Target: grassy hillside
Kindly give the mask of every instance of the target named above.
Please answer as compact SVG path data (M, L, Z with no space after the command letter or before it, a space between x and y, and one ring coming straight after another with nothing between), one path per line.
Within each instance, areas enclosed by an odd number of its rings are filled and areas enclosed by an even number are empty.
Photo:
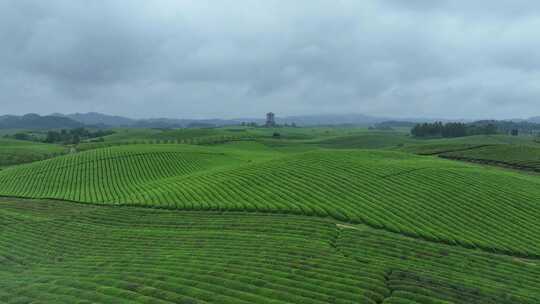
M434 138L424 139L412 137L406 132L388 131L366 130L355 129L346 134L336 134L326 137L319 137L315 140L308 142L325 148L338 149L383 149L399 151L423 155L434 155L449 152L466 150L491 145L538 145L535 141L536 137L528 136L488 135L482 135L452 138Z
M416 141L405 133L386 131L371 131L352 135L340 136L321 140L318 144L323 147L329 148L350 149L375 149L395 147L399 147L404 145L407 143L413 143Z
M220 143L240 138L238 134L220 129L173 129L169 130L153 129L116 129L114 134L103 137L103 142L98 142L91 140L78 145L78 150L88 150L106 147L131 144L203 144Z
M132 208L102 207L61 202L0 199L0 263L0 303L307 303L311 304L336 303L400 304L415 303L459 304L482 303L538 303L540 299L540 271L536 260L519 259L451 246L425 242L359 225L352 226L330 219L285 215L236 212L186 212Z
M263 145L253 143L252 150L230 146L202 147L183 145L134 145L96 150L12 168L0 172L0 195L37 198L50 198L102 204L141 205L188 210L220 210L274 212L327 217L357 223L365 223L371 226L432 241L524 256L540 256L540 227L536 224L540 214L540 178L450 161L389 151L316 150L310 152L282 153L269 150Z
M519 169L530 170L540 172L540 144L534 145L491 145L463 151L450 152L439 155L446 158L485 163L490 164L507 166Z
M57 145L37 143L36 142L24 141L10 139L0 138L0 168L19 164L32 162L49 158L65 153L66 149Z

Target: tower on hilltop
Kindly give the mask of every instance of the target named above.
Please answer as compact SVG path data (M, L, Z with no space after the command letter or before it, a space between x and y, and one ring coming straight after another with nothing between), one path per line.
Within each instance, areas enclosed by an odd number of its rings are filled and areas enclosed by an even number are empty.
M268 127L274 127L276 125L275 120L275 114L272 112L270 112L266 114L266 122L265 126Z

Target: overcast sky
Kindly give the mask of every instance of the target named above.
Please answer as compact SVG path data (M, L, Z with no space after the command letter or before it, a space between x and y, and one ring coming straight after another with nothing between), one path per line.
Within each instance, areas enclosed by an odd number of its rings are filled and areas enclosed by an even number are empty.
M48 1L0 0L0 114L7 114L97 111L134 117L174 117L192 118L260 116L270 110L282 115L339 113L359 113L395 117L510 118L540 115L540 0L376 0L326 1L308 0L256 1L228 0L158 1L136 0Z

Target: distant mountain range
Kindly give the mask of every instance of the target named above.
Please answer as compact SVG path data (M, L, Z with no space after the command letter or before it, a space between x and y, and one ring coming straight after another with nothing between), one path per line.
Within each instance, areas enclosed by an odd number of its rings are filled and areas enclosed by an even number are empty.
M110 115L93 112L88 113L61 114L57 113L52 114L52 116L65 117L84 124L88 125L110 127L143 128L174 128L197 127L210 127L230 125L236 125L242 122L235 120L213 119L185 119L163 118L135 119L119 116Z
M346 114L342 115L336 114L330 115L323 115L301 116L293 116L281 118L277 118L277 123L287 123L289 124L294 123L298 125L304 126L317 125L369 125L382 122L383 121L390 120L390 118L386 118L369 116L361 114Z
M75 114L51 114L61 117L66 117L85 124L92 125L102 125L110 127L156 128L200 127L205 127L234 125L238 125L244 122L254 122L260 124L265 124L265 112L260 117L256 118L251 117L234 119L178 119L164 118L142 119L132 119L119 116L115 116L98 113L77 113ZM329 115L315 115L297 116L275 117L278 124L295 124L301 126L328 125L363 125L367 126L389 120L391 118L376 117L360 114L345 114L343 115L335 114ZM413 121L425 121L420 118Z
M534 123L540 124L540 116L536 116L538 117L533 117L528 119L529 122Z
M120 116L116 116L103 114L94 112L87 113L80 113L68 114L54 113L50 116L63 117L68 118L86 125L92 125L115 126L128 126L136 122L136 120Z
M0 129L65 129L83 127L90 127L113 128L121 127L130 128L175 128L198 127L212 127L221 126L238 125L244 122L254 122L260 124L265 122L264 115L259 118L221 119L177 119L167 118L135 119L119 116L91 112L89 113L83 113L65 114L55 113L50 115L42 116L35 114L27 114L22 116L8 115L0 116ZM294 123L299 126L330 125L352 125L367 126L388 121L409 123L415 123L438 120L424 118L396 119L381 117L377 117L359 114L333 114L331 115L313 115L299 116L277 117L275 121L279 124L290 124ZM540 117L534 117L527 120L521 120L533 123L540 123Z
M218 126L237 125L243 122L254 122L260 124L265 122L264 114L258 118L220 119L178 119L164 118L142 119L133 119L119 116L115 116L92 112L92 113L59 114L57 113L51 115L55 116L68 118L87 125L115 127L148 128L167 128L190 127L209 127ZM301 116L277 117L275 121L279 124L290 124L294 123L300 126L325 125L368 125L384 121L389 119L357 114L348 114L344 115L323 115Z
M0 116L0 129L65 129L76 128L85 126L85 124L72 119L66 117L48 116L42 116L35 114L27 114L22 116L8 115Z

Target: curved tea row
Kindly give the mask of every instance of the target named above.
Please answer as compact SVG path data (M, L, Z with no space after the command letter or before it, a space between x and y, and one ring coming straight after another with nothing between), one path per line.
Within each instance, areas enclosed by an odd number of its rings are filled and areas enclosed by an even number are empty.
M492 145L469 150L445 153L440 156L448 158L487 163L512 167L519 169L530 170L540 172L540 145Z
M345 258L331 247L327 240L335 233L335 225L325 220L299 217L238 214L187 213L131 208L101 208L57 202L0 202L0 260L3 266L0 270L0 303L29 303L34 301L56 303L302 303L378 303L387 293L383 275L366 269L356 262Z
M64 202L13 200L0 200L0 278L0 302L5 303L251 303L368 303L468 304L473 303L537 303L540 299L540 269L535 261L496 255L458 247L425 242L359 225L339 223L332 219L291 215L236 212L189 212L127 207L94 206Z
M521 256L540 257L540 227L536 224L540 214L540 178L430 158L420 157L396 152L364 151L319 151L279 157L269 160L249 160L230 151L220 153L219 148L131 146L96 150L10 169L0 173L0 195L39 198L51 198L83 202L138 205L189 210L225 210L288 213L329 217L345 221L368 224L374 227L434 241Z

